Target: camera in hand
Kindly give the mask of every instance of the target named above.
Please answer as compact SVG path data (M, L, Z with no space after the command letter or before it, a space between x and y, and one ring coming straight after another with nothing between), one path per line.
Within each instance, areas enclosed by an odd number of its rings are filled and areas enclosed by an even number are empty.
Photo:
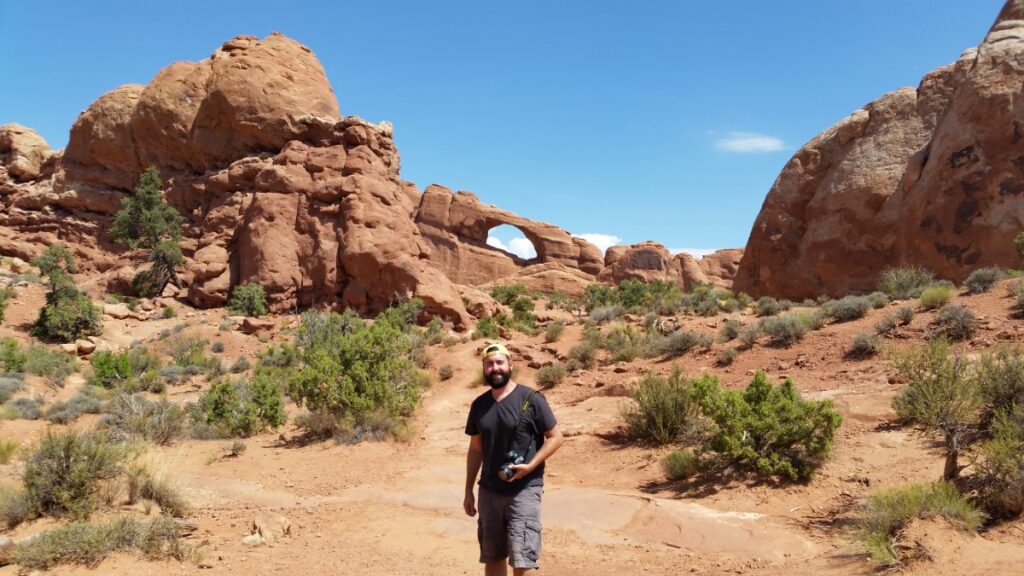
M518 454L515 450L511 450L505 454L505 463L499 468L498 475L502 480L507 481L513 476L515 475L515 471L510 468L513 465L523 464L525 460L523 456Z

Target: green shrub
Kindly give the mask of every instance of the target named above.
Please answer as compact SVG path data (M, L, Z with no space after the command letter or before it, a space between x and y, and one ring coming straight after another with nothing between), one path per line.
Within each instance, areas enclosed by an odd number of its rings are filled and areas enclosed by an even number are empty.
M454 368L449 364L445 364L439 368L438 376L441 381L446 381L452 378L454 374Z
M921 346L912 348L892 360L893 367L910 382L891 402L896 412L901 418L920 425L927 430L941 435L945 443L946 457L943 477L946 481L955 479L959 473L958 457L966 435L973 431L980 418L983 406L983 398L978 381L972 377L970 365L962 355L951 353L948 342L938 339Z
M21 378L6 376L0 376L0 404L6 403L14 394L24 388L23 379Z
M127 455L126 447L112 443L106 435L98 432L84 433L69 430L59 433L48 431L26 462L23 478L24 485L34 508L41 513L83 519L89 518L96 504L99 491L103 482L114 478L121 474Z
M528 295L529 290L524 284L513 284L511 285L498 285L491 289L491 295L496 301L507 306L511 306L519 298Z
M11 529L26 521L36 519L39 515L27 493L21 486L15 487L0 483L0 521L7 529Z
M679 330L668 335L658 346L658 352L667 358L676 358L683 355L691 350L695 348L707 348L711 346L713 342L713 337L709 335L688 330Z
M586 369L590 369L596 364L597 346L594 342L585 340L570 349L568 353L569 362L576 367Z
M814 401L802 399L789 379L774 387L763 372L758 372L745 391L721 389L716 378L706 377L694 382L693 393L702 412L717 425L716 429L706 448L739 465L751 469L764 476L779 476L793 480L809 479L829 456L835 433L843 419L833 408L830 400Z
M538 386L542 388L546 388L554 386L562 382L565 377L567 372L565 366L560 363L555 363L541 368L536 372L535 380Z
M915 313L913 308L909 306L903 306L897 309L896 316L898 320L901 325L909 325L912 321L914 317Z
M889 295L884 292L880 291L876 291L868 295L867 297L873 308L878 309L885 307L890 301Z
M851 345L848 351L849 356L855 358L868 358L877 354L881 349L881 338L875 334L866 334L862 333L854 336L852 340Z
M237 315L256 317L264 315L268 312L267 298L263 287L259 284L250 282L235 286L228 304L228 309L233 313Z
M428 345L433 345L441 344L448 335L443 322L438 316L434 316L427 324L424 333L424 338Z
M940 308L946 305L952 296L952 289L944 285L936 285L925 289L921 294L920 299L921 306L927 310L931 310Z
M667 444L678 440L687 434L697 430L700 412L698 404L694 399L691 383L687 380L677 368L668 379L651 374L645 375L629 393L634 402L623 408L621 413L626 425L628 434L634 439L655 444Z
M17 450L18 444L15 442L7 440L0 440L0 463L5 465L9 463L15 451Z
M104 415L99 424L106 430L111 437L123 440L139 438L147 440L159 445L168 445L185 436L188 423L188 416L182 408L164 398L154 402L141 394L122 393L114 398L103 407Z
M721 342L728 342L737 338L741 329L742 329L743 325L741 321L736 319L727 319L724 323L720 331Z
M891 333L896 329L899 324L899 321L895 315L890 314L883 317L876 322L874 326L875 332L880 335L886 335Z
M1019 348L1002 346L992 351L988 351L982 355L977 365L976 377L985 405L984 422L990 421L998 409L1007 409L1014 405L1024 407L1024 354Z
M994 283L1003 277L1002 269L996 267L988 267L974 270L964 282L964 286L969 294L979 294L989 291Z
M8 300L13 297L15 293L13 289L9 287L0 288L0 321L1 323L4 319L5 312L8 304Z
M883 272L878 286L879 290L886 293L894 300L901 300L918 298L921 294L934 280L934 273L920 267L898 267L889 269Z
M471 336L474 340L483 338L490 339L497 339L500 335L499 327L493 317L489 316L479 319L476 327Z
M631 326L621 323L616 323L611 325L607 333L601 343L602 347L610 352L612 362L627 361L631 361L639 355L639 344L640 336L635 332Z
M822 309L825 314L837 322L845 322L855 320L864 317L868 311L873 307L871 301L868 297L858 296L847 296L838 300L832 300L823 305Z
M565 324L560 321L555 321L548 325L545 331L545 343L551 343L556 342L562 335L565 329Z
M41 418L43 414L42 407L43 403L41 399L37 398L18 398L6 404L4 408L6 413L4 416L14 419L37 420Z
M176 311L172 306L166 306L162 309L161 316L162 319L171 319L176 317L177 315Z
M953 341L959 341L967 339L971 337L977 320L973 313L966 307L959 305L952 305L942 309L936 321L938 328L937 333Z
M773 316L781 312L785 309L776 299L766 296L759 299L756 304L757 315L762 317Z
M999 516L1017 516L1024 512L1024 433L1024 406L1012 403L1009 407L996 409L991 426L991 439L983 445L981 462L978 467L978 475L982 482L981 496L987 508Z
M617 305L604 306L593 309L590 313L590 319L599 324L605 323L618 318L625 314L625 309L623 306L616 304Z
M48 289L45 303L32 327L32 335L42 339L63 342L70 342L87 335L99 334L101 327L99 309L92 303L87 294L78 290L71 275L77 271L71 255L63 245L57 244L48 247L44 253L33 260L33 264L38 267L47 277Z
M243 373L247 371L251 368L251 364L245 356L241 356L230 366L229 370L231 373L236 374Z
M719 366L728 366L732 364L735 360L738 354L737 350L732 348L728 348L721 351L716 358L716 364Z
M222 353L225 347L223 342L219 341L215 341L211 346L211 352L216 353Z
M61 351L52 350L44 346L33 345L28 348L24 368L26 372L44 377L53 384L62 387L66 377L73 373L77 370L77 362L75 358Z
M756 344L762 333L760 325L749 325L742 328L739 332L737 338L739 342L739 348L745 350L752 348Z
M283 407L283 398L280 388L273 379L264 374L257 374L251 383L245 379L235 382L225 379L219 380L200 398L199 403L207 423L220 427L228 434L234 436L249 437L268 427L275 428L284 423L286 419Z
M18 341L11 338L5 338L0 339L0 363L2 363L4 372L23 372L25 363L27 359Z
M680 449L669 453L664 459L662 463L663 468L667 476L672 480L678 480L691 477L699 470L699 459L692 449Z
M191 555L191 549L182 541L177 527L172 518L161 516L148 521L125 516L99 524L75 522L44 531L14 549L12 561L26 571L45 570L61 564L77 564L96 567L105 557L117 552L136 551L149 560L175 559L184 560Z
M790 313L784 315L765 318L759 322L759 332L768 336L770 345L782 347L788 347L799 341L807 333L807 326L805 318L795 313Z
M98 398L87 388L83 388L83 390L67 401L51 405L46 412L45 417L49 421L60 424L68 424L75 421L83 414L99 414L102 408L102 404Z
M888 489L872 494L856 521L856 532L866 551L876 561L886 565L897 565L901 562L900 549L895 540L900 531L913 519L942 516L962 530L974 531L980 527L985 516L978 510L951 485L944 481L928 485L914 484Z
M190 337L174 336L168 340L165 350L167 354L171 357L173 363L184 368L193 367L206 368L212 364L215 360L207 356L205 351L209 341L196 337Z
M100 351L93 354L90 360L92 372L87 379L89 384L106 388L112 388L134 376L134 373L128 353L117 353L109 351Z

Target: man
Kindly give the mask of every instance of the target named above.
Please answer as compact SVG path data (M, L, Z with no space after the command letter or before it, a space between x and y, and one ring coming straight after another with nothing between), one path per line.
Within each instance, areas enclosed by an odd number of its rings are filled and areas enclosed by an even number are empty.
M512 360L508 349L503 344L490 344L483 349L483 377L491 389L473 400L465 432L470 436L464 506L467 515L474 516L478 510L474 497L473 486L480 472L478 539L480 546L480 562L485 564L485 576L503 576L507 574L506 562L511 565L515 576L536 574L541 547L541 531L540 516L544 463L561 445L563 440L554 415L543 395L528 387L512 381Z

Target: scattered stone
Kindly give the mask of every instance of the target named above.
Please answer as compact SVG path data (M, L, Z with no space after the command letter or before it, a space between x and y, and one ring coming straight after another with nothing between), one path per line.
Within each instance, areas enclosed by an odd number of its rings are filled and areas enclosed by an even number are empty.
M127 318L133 314L124 304L104 304L103 309L103 314L112 318L122 320Z
M273 320L247 317L242 322L240 328L241 332L248 334L254 334L258 332L273 330L276 326L276 324Z
M0 537L0 567L9 564L15 547L15 543L12 539L5 537Z
M253 547L262 545L264 542L263 538L258 534L251 534L246 536L241 539L241 543L244 545Z
M96 347L95 343L89 340L75 340L76 351L78 355L82 356L90 354L95 351Z
M289 519L279 514L268 512L261 512L254 517L251 528L253 534L257 534L265 541L271 542L279 539L285 536L291 535L291 523Z
M70 355L77 355L78 348L75 343L65 343L60 345L60 349L64 352Z

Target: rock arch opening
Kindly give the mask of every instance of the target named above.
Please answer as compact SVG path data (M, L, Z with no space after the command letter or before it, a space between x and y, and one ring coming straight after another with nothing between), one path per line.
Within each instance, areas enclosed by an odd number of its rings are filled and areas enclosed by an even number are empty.
M487 230L486 245L510 255L524 262L531 262L538 259L538 251L536 245L523 230L515 226L507 224L498 224Z

